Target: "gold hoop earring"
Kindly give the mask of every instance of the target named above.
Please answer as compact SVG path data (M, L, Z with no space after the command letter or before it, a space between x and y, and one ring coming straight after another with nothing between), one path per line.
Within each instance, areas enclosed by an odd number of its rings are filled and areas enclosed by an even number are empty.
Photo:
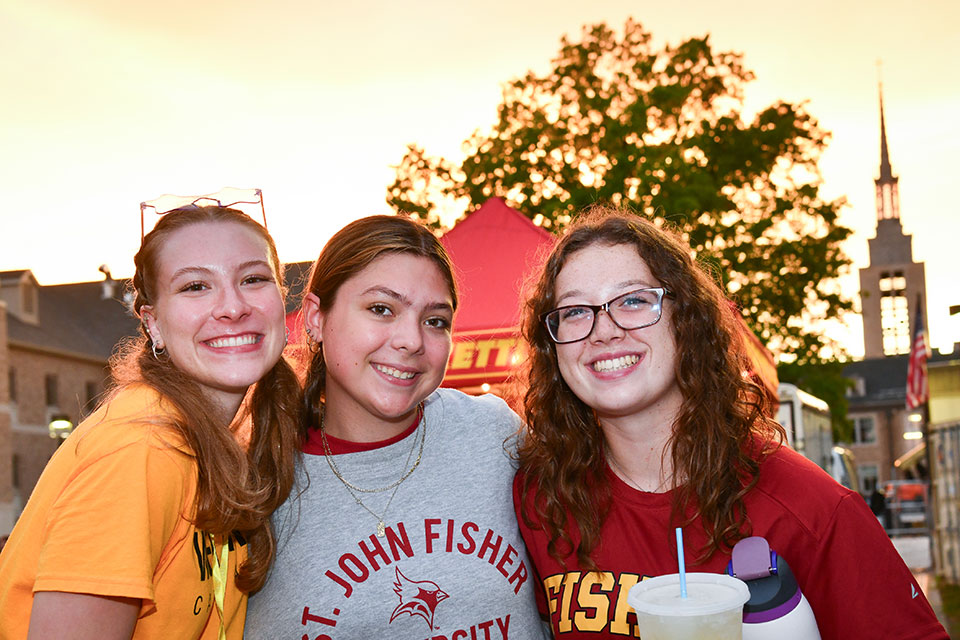
M309 351L314 354L318 352L320 348L320 341L315 338L311 329L309 328L305 328L305 332L307 336L307 340L308 346Z

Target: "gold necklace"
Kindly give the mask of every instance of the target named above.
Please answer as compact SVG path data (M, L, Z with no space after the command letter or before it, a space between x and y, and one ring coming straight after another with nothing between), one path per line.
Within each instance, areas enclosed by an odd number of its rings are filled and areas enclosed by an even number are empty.
M364 489L356 486L345 479L333 460L333 456L326 437L325 428L325 414L321 419L320 429L323 448L330 469L347 490L350 495L358 505L378 520L376 535L381 538L385 536L385 517L400 486L414 471L419 465L422 457L426 435L426 421L423 403L419 403L418 410L422 424L420 443L418 455L413 465L395 482L387 486L374 489ZM394 488L382 514L378 514L365 504L356 492L369 493L377 493L389 490ZM403 467L408 467L413 451L412 446Z

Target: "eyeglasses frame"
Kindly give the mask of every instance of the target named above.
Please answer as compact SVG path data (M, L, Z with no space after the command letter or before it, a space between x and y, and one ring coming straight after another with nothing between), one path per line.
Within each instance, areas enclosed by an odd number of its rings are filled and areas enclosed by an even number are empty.
M582 303L578 304L564 305L550 310L540 315L540 319L544 326L550 339L556 344L571 344L588 339L595 329L600 310L604 311L615 326L625 331L630 331L656 325L662 318L664 298L674 298L673 292L662 286L657 287L644 287L620 294L600 305L594 305ZM658 316L654 321L634 327L627 328L617 322L609 310L609 305L620 298L643 291L651 291L657 293ZM587 308L593 312L593 321L589 332L581 338L575 340L561 341L555 337L547 321L548 316L556 312L570 308Z

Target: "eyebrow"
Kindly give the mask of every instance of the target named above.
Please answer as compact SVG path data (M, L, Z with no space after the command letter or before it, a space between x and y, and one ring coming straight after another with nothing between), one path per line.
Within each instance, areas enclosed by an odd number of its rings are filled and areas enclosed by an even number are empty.
M629 287L648 288L654 287L659 285L652 285L642 280L632 279L615 284L617 289L625 289ZM583 291L579 289L575 289L566 292L560 296L559 295L555 301L555 305L569 298L576 297L585 297L587 294Z
M194 274L204 275L213 273L215 271L207 267L197 266L189 266L176 270L171 277L171 281L175 280L185 275ZM236 266L235 269L241 271L256 267L265 267L273 273L270 263L265 260L258 259L244 262Z
M374 285L361 292L361 296L373 293L379 293L397 301L407 307L412 306L412 301L404 295L385 286L379 285ZM452 305L447 302L434 302L426 306L426 310L446 310L453 311Z

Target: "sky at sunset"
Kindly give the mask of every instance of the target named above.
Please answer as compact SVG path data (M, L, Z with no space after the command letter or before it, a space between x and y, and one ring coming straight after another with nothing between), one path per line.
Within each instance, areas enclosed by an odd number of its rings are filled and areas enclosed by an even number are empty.
M165 193L203 194L228 186L262 188L270 227L284 261L312 260L332 233L353 218L388 212L384 193L408 144L416 143L434 154L458 159L463 139L494 122L502 84L529 71L546 72L564 34L577 39L581 25L603 21L619 30L631 15L662 45L709 33L715 49L738 51L758 78L745 87L748 114L779 100L802 101L833 138L821 162L825 195L849 199L841 221L856 231L846 249L858 268L867 264L867 241L875 232L874 183L879 163L878 62L881 58L888 139L894 173L900 177L901 221L913 238L914 260L926 262L929 328L935 348L960 341L960 315L949 317L948 306L960 304L957 261L960 218L955 175L960 143L960 2L953 0L894 1L810 0L804 3L736 2L540 1L359 0L354 2L179 0L145 3L122 0L0 0L0 186L0 270L30 268L42 284L99 279L98 266L107 263L116 277L129 276L140 238L139 203ZM859 320L854 315L840 335L853 355L863 354ZM856 269L845 279L851 294L857 291Z

